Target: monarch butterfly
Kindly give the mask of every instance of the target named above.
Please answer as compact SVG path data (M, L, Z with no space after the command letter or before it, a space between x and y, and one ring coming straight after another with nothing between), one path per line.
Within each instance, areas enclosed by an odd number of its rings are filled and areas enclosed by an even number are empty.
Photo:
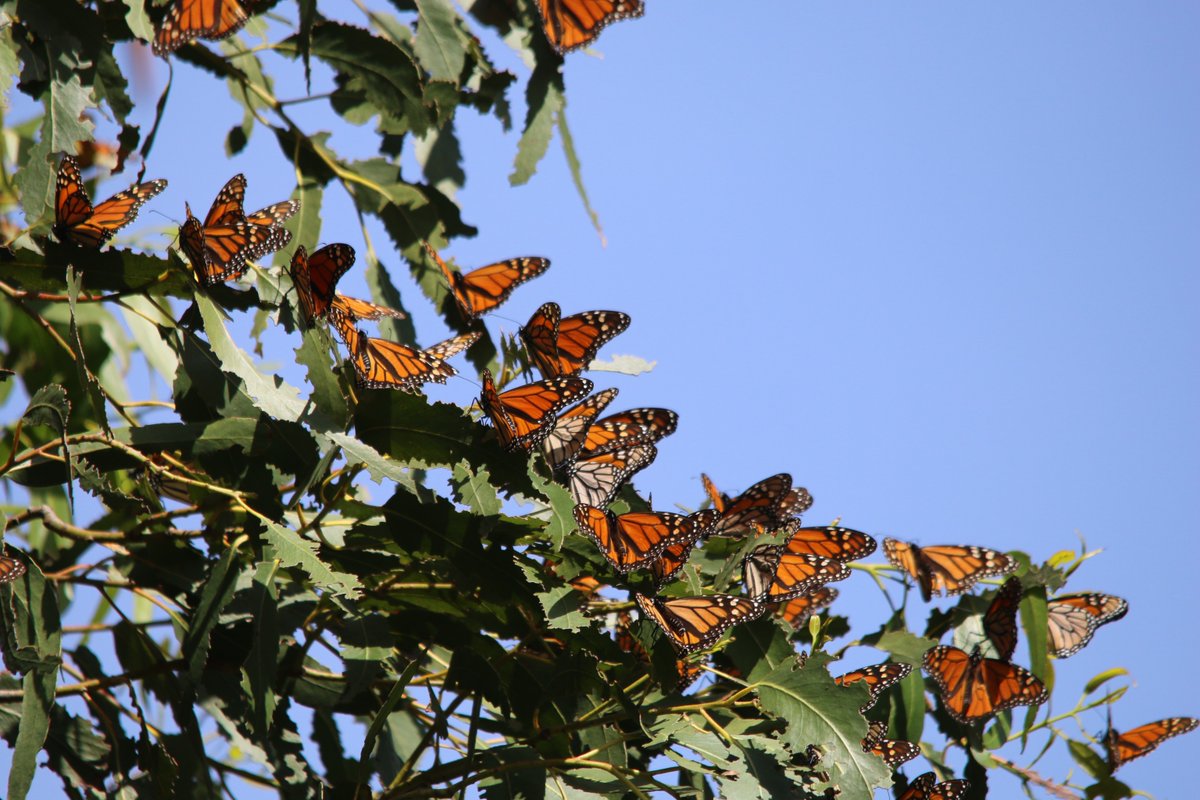
M886 739L888 728L887 722L877 721L870 721L867 736L862 741L862 752L873 753L882 758L887 766L893 769L917 757L920 753L919 746L915 743L903 740Z
M591 381L576 377L566 377L533 382L502 393L497 393L491 373L484 369L480 403L484 411L492 420L501 443L508 451L520 448L531 451L547 437L553 428L557 411L589 393L593 387Z
M452 337L448 339L424 349L424 353L444 361L471 347L481 338L482 332L477 331Z
M98 204L93 207L81 178L78 162L71 156L64 156L59 166L56 181L55 210L55 233L62 239L68 239L80 246L99 248L109 241L116 232L134 220L141 206L166 188L167 180L160 179L138 184Z
M286 246L291 239L290 233L280 224L299 209L298 201L285 201L268 207L248 216L244 214L243 206L246 178L238 173L228 181L216 197L203 223L192 215L189 205L185 203L186 219L180 230L182 246L200 282L207 287L229 280L236 280L245 272L246 262Z
M541 306L519 332L531 358L543 377L555 377L566 374L576 374L587 368L603 345L627 329L631 321L629 315L614 311L589 311L562 318L560 308L556 303L550 302Z
M1005 554L980 546L946 545L921 547L889 538L884 538L884 551L889 561L917 581L920 586L923 599L929 602L933 593L954 595L969 591L979 579L986 577L1003 576L1017 569L1017 562Z
M688 518L691 522L693 533L691 538L668 545L657 558L650 563L650 570L655 579L656 587L660 588L674 578L685 565L696 544L710 526L715 523L719 513L712 509L707 509L692 514Z
M1128 610L1128 602L1121 598L1101 593L1085 593L1052 598L1047 605L1048 619L1049 651L1057 657L1066 658L1077 652L1089 643L1097 628L1104 624L1123 618Z
M634 512L620 515L586 504L577 504L573 512L580 532L592 539L612 566L620 573L626 573L655 559L668 545L695 538L694 521L683 515L667 512Z
M899 796L898 800L962 800L965 796L970 787L969 781L959 779L938 783L935 774L931 772L926 772L913 779L903 793Z
M791 599L777 605L774 612L796 629L800 629L812 615L830 606L838 596L838 592L835 588L824 586L811 594Z
M550 263L548 259L537 257L522 257L495 263L464 273L453 271L429 244L425 242L425 247L445 275L456 303L464 316L470 319L475 319L503 303L510 295L516 286L539 275L549 267Z
M676 431L679 416L675 412L661 408L638 408L608 416L595 422L588 430L580 453L584 458L624 447L656 442Z
M898 662L886 662L855 670L834 678L834 682L840 686L848 686L861 682L865 682L869 692L868 702L860 707L860 712L864 713L870 708L875 705L879 698L892 686L909 675L912 669L911 665Z
M1046 701L1048 694L1042 682L1027 670L1000 660L982 657L977 647L971 654L952 646L940 645L926 652L923 658L924 669L932 676L939 687L944 707L950 715L961 722L969 723L986 718L1005 709L1020 705L1040 705Z
M296 248L289 270L292 280L297 290L303 314L307 323L325 317L334 298L337 281L355 262L355 251L351 246L339 243L328 245L315 251L310 258L302 245Z
M873 553L877 546L875 540L865 533L847 528L831 526L827 527L808 527L790 526L786 532L788 539L783 543L789 553L816 555L845 562L861 559Z
M709 536L733 536L752 525L770 529L784 521L779 512L780 505L791 492L792 484L791 476L785 473L781 473L762 480L750 487L736 498L726 503L722 497L721 519L709 532Z
M675 647L684 655L709 647L732 625L756 618L762 611L762 605L744 597L723 594L665 599L635 593L634 597L644 613L658 624Z
M1120 734L1110 727L1105 737L1105 745L1107 752L1110 771L1114 772L1127 762L1141 757L1151 752L1167 739L1189 732L1200 726L1200 720L1187 717L1177 717L1164 719L1137 727Z
M26 567L24 563L16 559L6 555L0 555L0 584L9 583L18 579L26 573Z
M771 545L761 545L753 550L743 561L743 579L748 595L761 602L781 601L809 594L823 584L843 580L850 576L850 570L842 562L808 554L796 554L787 552L783 546Z
M1016 618L1022 595L1021 581L1015 577L1009 577L997 592L984 615L983 622L984 633L996 649L999 660L1009 661L1015 651L1018 635Z
M622 651L633 654L637 659L647 665L651 663L650 655L642 644L633 634L631 629L632 619L628 611L620 611L617 616L617 622L614 633L615 642ZM703 666L699 664L693 664L681 658L676 660L676 668L677 676L676 691L683 692L703 673Z
M340 336L350 353L358 384L366 388L390 388L418 394L421 384L429 381L444 383L447 377L456 374L456 370L435 353L420 351L392 341L364 336L351 320L334 313L331 318Z
M644 13L643 0L538 0L538 8L542 18L545 35L553 47L561 54L586 46L591 43L605 26L618 20L641 17Z
M155 55L165 55L198 37L213 40L226 38L241 29L249 19L248 12L241 0L177 0L158 28L152 48Z
M357 298L335 293L330 304L331 309L354 320L377 320L385 316L397 319L404 319L407 315L401 311Z
M618 389L610 388L592 395L576 405L558 415L554 426L542 445L544 455L552 468L557 469L574 459L584 444L589 429L593 422L618 394Z
M600 507L607 506L621 486L632 476L653 462L658 452L652 443L617 450L586 458L577 458L568 468L566 473L570 491L576 502Z
M777 513L781 519L800 516L812 506L814 499L805 487L794 487L780 502Z

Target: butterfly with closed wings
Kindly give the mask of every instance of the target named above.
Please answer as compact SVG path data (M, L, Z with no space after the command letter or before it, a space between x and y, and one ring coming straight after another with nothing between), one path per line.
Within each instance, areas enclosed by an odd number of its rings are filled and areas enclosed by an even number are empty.
M559 306L551 301L541 306L518 332L525 345L529 356L544 378L576 374L587 368L603 345L627 329L631 321L629 315L614 311L589 311L562 318Z
M1128 602L1119 597L1100 593L1083 593L1056 597L1047 602L1049 651L1058 658L1065 658L1073 655L1089 643L1098 628L1103 625L1123 618L1128 611Z
M708 648L731 626L754 619L762 613L762 606L745 597L721 594L690 597L665 598L653 597L635 593L634 597L644 613L661 628L678 651L685 655L689 653Z
M566 470L566 476L571 494L576 502L600 507L607 506L624 483L635 474L653 462L657 454L657 448L652 444L643 444L574 460Z
M508 450L523 449L531 452L551 433L559 410L588 394L592 389L591 381L576 377L565 377L534 382L498 393L491 372L484 369L482 391L479 401L483 410L492 421L501 444ZM587 502L577 498L577 502Z
M868 753L873 753L883 759L888 767L894 769L920 755L920 747L911 741L891 739L886 738L888 727L887 722L877 721L870 721L868 729L868 735L862 741L862 751Z

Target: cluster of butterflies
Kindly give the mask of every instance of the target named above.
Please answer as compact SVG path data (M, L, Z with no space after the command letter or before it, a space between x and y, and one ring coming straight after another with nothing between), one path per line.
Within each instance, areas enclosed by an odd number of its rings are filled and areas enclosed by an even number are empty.
M155 55L165 55L196 39L219 40L233 35L247 25L254 4L249 0L176 0L158 26L152 48ZM543 22L543 29L548 40L560 54L584 47L594 41L604 27L615 21L643 16L644 10L643 0L536 0Z
M837 598L830 584L849 577L848 563L873 554L877 542L866 533L838 526L804 527L799 517L813 504L811 496L785 473L768 477L731 499L702 476L711 506L691 514L646 511L616 514L607 508L622 485L657 457L656 442L676 431L678 415L664 408L640 408L600 417L617 395L615 387L592 394L593 382L581 377L603 345L628 328L631 318L617 311L589 311L564 317L557 303L545 303L518 332L529 361L542 379L500 392L491 373L484 370L479 405L492 422L498 442L509 450L540 451L575 499L574 520L619 575L642 570L653 578L656 593L632 595L643 614L660 628L676 650L681 691L703 671L686 657L711 646L731 627L771 611L797 627ZM446 360L472 345L482 334L469 332L423 350L362 334L358 321L403 316L399 311L336 292L337 282L355 262L354 249L338 242L311 253L298 246L289 269L306 325L326 319L347 348L359 386L418 392L425 382L443 382L456 372ZM953 718L969 725L1016 706L1044 704L1048 693L1039 678L1011 661L1017 642L1016 614L1024 591L1019 580L1011 576L997 592L983 617L983 631L992 653L938 644L923 656L923 667L938 686L943 709ZM287 245L292 237L283 225L299 208L298 201L283 201L249 214L244 212L245 179L240 173L225 183L202 222L187 205L179 240L198 283L207 287L242 278L250 262ZM140 183L96 205L90 202L75 158L64 157L57 173L54 228L59 238L86 247L100 247L135 217L139 208L167 186L165 179ZM882 547L889 561L917 584L924 599L968 592L983 578L1010 575L1018 563L1005 554L981 546L941 545L922 547L886 537ZM677 578L697 546L712 537L742 536L770 537L742 559L742 595L661 596L656 592ZM470 322L501 305L519 285L545 272L550 261L534 257L510 259L464 273L452 269L427 243L428 254L446 278L455 307ZM1053 597L1048 604L1049 650L1062 659L1084 648L1100 626L1124 617L1127 601L1107 594L1087 593ZM1178 716L1119 733L1110 728L1104 739L1112 770L1151 751L1163 741L1194 729L1200 721ZM887 662L836 677L839 685L867 684L870 708L885 691L912 672L908 664ZM861 746L895 768L920 754L916 743L886 738L887 723L873 722ZM929 772L914 780L901 797L906 800L962 797L966 781L937 782ZM630 632L627 612L617 619L617 644L649 662L649 658ZM0 583L16 580L26 571L21 561L0 555ZM594 579L576 579L577 588L594 593L601 585Z

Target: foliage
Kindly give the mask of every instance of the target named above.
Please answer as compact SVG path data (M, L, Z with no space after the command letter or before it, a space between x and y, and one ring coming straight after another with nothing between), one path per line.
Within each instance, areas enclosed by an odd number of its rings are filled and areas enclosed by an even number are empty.
M819 797L866 798L892 782L892 772L859 745L867 731L862 689L836 686L832 637L844 638L849 621L833 616L800 633L770 616L738 627L713 656L700 687L681 697L672 647L646 619L632 626L638 648L622 649L612 635L617 613L634 607L623 591L581 592L570 581L588 575L622 590L650 591L648 576L616 578L591 542L574 532L570 497L538 458L506 453L469 410L400 393L359 390L324 328L303 329L285 269L258 266L252 287L197 289L180 255L124 248L85 252L49 236L56 160L82 143L119 172L135 161L153 165L155 134L131 123L133 103L116 45L151 38L164 9L135 0L86 4L71 0L10 0L0 4L0 77L40 110L30 122L6 126L4 191L11 243L0 255L0 328L7 379L0 392L20 416L6 423L5 486L23 502L5 508L7 553L28 565L26 576L1 588L6 675L0 678L0 732L13 749L8 796L25 797L40 758L74 796L241 796L238 781L269 788L285 797L412 797L468 793L489 798L619 796ZM243 33L217 47L189 43L172 57L223 80L245 116L226 138L233 154L261 127L279 143L280 168L292 167L302 211L288 223L296 244L316 246L326 194L343 190L360 215L378 218L424 296L465 330L422 246L474 234L451 197L465 177L454 123L464 108L513 126L512 95L521 90L527 108L513 162L512 183L529 180L558 128L585 208L579 164L567 132L561 59L541 37L534 3L471 2L464 18L445 0L393 0L360 24L325 18L313 0L274 3ZM1003 768L1038 786L1031 768L989 754L1011 740L1046 748L1067 737L1053 724L1121 694L1099 694L1108 674L1070 712L1002 714L988 726L969 728L925 707L934 687L915 671L869 712L944 765L948 746L966 757L976 797L986 793L985 770ZM336 88L323 100L344 127L372 126L377 155L356 161L331 148L329 132L305 130L274 93L270 70L329 70ZM913 665L945 628L977 618L987 604L968 596L947 616L933 614L925 630L907 629L904 610L858 640ZM239 313L269 319L302 338L296 354L310 385L292 386L261 366L262 323L247 348L228 329ZM1044 590L1058 589L1077 561L1034 568L1025 558L1022 625L1037 654L1030 669L1050 684ZM737 591L735 567L756 541L714 541L694 556L685 593ZM1124 796L1100 757L1082 741L1067 742L1103 797ZM367 240L375 300L397 305L404 279L380 264ZM147 402L125 365L142 358L171 402ZM532 67L523 79L496 66L483 42L504 42ZM476 367L492 366L514 349L485 338L467 354ZM402 174L396 156L410 138L419 141L423 179ZM97 116L114 121L116 145L106 150L94 143ZM856 565L885 586L891 567ZM627 488L618 503L641 509L646 503ZM166 91L156 110L184 101Z

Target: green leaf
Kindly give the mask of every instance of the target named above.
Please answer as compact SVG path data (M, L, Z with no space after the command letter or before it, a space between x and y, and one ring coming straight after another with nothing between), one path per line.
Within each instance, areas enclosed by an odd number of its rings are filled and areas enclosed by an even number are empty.
M295 533L269 521L265 527L266 554L269 558L278 559L281 567L298 567L306 573L317 588L325 589L336 595L352 599L358 598L361 594L362 585L356 577L350 574L335 571L317 557L317 545L301 538Z
M562 75L556 64L546 62L537 64L529 80L526 90L526 99L528 107L524 131L519 141L513 172L509 176L510 185L517 186L527 183L536 170L537 165L547 152L556 116L564 107Z
M490 476L486 468L477 471L464 462L454 465L452 483L457 501L464 504L477 513L483 515L492 516L500 513L502 505L495 488L490 484Z
M1109 669L1098 674L1092 678L1085 684L1084 691L1085 695L1092 694L1103 685L1109 681L1119 677L1127 676L1129 673L1127 669L1119 667Z
M592 207L582 178L581 167L577 151L567 123L565 110L566 102L564 97L563 105L557 116L558 126L564 151L573 183L594 228L600 237L602 243L606 242L599 216Z
M408 683L419 668L419 662L413 660L405 668L396 680L383 703L376 712L366 732L361 750L359 761L360 767L360 783L367 784L373 771L370 767L376 742L396 707L405 699L405 693Z
M217 624L222 610L232 597L237 584L238 572L233 566L238 554L235 547L226 549L223 558L215 563L205 584L196 607L190 616L188 629L181 646L182 654L188 665L188 675L198 684L207 659L210 642L210 635Z
M925 652L937 645L937 641L929 638L917 636L907 631L890 631L881 635L872 645L890 654L893 660L911 665L915 668L913 672L919 672Z
M1094 778L1101 778L1110 774L1107 762L1085 743L1071 739L1067 739L1067 745L1072 758Z
M266 738L270 733L276 706L275 680L278 669L280 649L280 631L278 615L278 594L276 579L279 565L274 561L257 563L249 592L255 629L254 638L244 665L244 687L251 702L251 713L248 718L259 737Z
M847 798L871 798L876 788L887 788L891 782L890 772L878 757L862 752L861 741L867 733L866 722L846 693L834 683L826 668L830 659L825 654L814 654L800 670L790 664L783 664L751 684L759 696L763 710L785 724L781 737L795 752L803 752L809 744L816 744L823 752L822 765L828 767L831 782L840 786Z
M123 0L128 9L125 15L125 20L131 31L136 37L147 43L153 42L155 35L155 29L146 12L143 0Z
M87 356L80 336L77 315L77 302L82 286L82 276L74 271L73 267L67 266L67 281L70 317L70 346L73 353L79 384L84 387L91 405L94 418L99 421L101 427L107 435L112 435L107 416L107 408L98 383L87 364Z
M42 122L40 142L30 151L28 159L15 177L21 190L22 209L28 221L39 221L49 213L57 164L52 168L49 162L50 155L63 152L74 155L77 141L89 141L93 138L94 124L82 116L84 111L98 107L90 90L84 87L78 74L72 74L65 82L51 81L42 99L45 110Z
M465 38L458 28L458 16L449 0L416 0L419 19L419 25L415 43L415 53L421 65L434 81L446 81L457 85L466 61L466 47Z

